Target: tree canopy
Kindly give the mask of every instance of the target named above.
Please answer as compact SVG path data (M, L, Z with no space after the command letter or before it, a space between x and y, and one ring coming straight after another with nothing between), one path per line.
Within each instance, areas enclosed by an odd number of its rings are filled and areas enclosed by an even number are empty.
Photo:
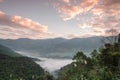
M84 53L80 51L76 53L76 54L73 58L74 62L71 64L67 66L62 69L61 70L59 76L59 80L120 80L120 35L119 33L117 40L117 42L111 43L105 43L103 48L101 48L98 50L93 50L93 52L92 52L90 57L85 55ZM84 62L85 60L86 62L86 63Z

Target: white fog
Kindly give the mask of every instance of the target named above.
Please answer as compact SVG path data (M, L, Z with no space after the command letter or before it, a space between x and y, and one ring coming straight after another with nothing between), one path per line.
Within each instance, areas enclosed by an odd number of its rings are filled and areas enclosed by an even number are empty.
M44 69L54 75L55 73L53 72L57 71L63 67L71 63L72 63L72 59L62 59L58 58L60 59L54 58L48 58L35 56L34 54L29 54L25 52L17 51L15 51L21 54L22 55L30 57L39 59L41 61L34 61L38 64Z

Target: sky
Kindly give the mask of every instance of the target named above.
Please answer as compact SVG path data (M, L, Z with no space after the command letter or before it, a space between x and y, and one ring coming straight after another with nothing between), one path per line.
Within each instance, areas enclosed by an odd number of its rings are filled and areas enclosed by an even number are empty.
M120 0L0 0L0 38L5 39L13 39L24 38L39 39L54 38L58 37L69 38L79 38L97 36L107 36L120 33Z

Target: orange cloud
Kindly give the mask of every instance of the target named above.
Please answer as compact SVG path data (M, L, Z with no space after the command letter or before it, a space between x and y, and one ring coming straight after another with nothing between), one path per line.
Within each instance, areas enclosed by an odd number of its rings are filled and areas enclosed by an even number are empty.
M64 0L64 3L69 2L66 4L55 3L57 4L56 7L58 11L61 15L61 16L63 19L64 20L70 20L76 17L76 16L89 11L90 10L98 3L98 0L83 0L80 2L79 0L77 5L72 5L69 0L68 1Z
M1 11L0 12L0 16L4 15L5 13Z
M94 14L95 15L94 20L92 24L94 30L97 26L98 27L103 31L105 36L110 36L113 31L115 36L117 34L120 32L120 15L119 17L120 13L120 5L119 7L120 3L120 0L103 0L103 3L99 5L96 6L98 7L96 7L92 10ZM100 25L95 25L95 24L99 24ZM96 17L97 15L97 19Z
M0 2L3 2L3 0L0 0Z
M68 3L71 1L69 0L63 0L63 2Z
M93 9L92 10L93 14L96 15L102 15L104 12L104 6L99 6Z
M82 0L81 4L80 2L80 8L81 6L84 10L86 12L90 10L97 4L99 0Z
M91 28L92 26L88 24L84 23L83 24L79 24L78 27L82 29Z
M15 27L20 29L24 28L22 29L27 29L31 31L42 33L47 31L47 26L43 25L40 24L40 23L32 21L31 19L23 18L20 16L14 16L6 15L5 13L1 12L0 13L0 24L4 25L8 25L8 26L12 27L16 28Z
M80 24L78 25L80 28L81 29L88 29L88 28L92 30L94 32L91 32L92 36L93 34L97 35L95 34L101 35L99 34L103 35L107 35L108 36L107 32L109 31L109 32L111 31L120 32L120 0L76 0L76 2L75 3L69 0L69 1L67 4L66 1L63 1L63 3L57 3L57 6L56 7L62 18L64 20L79 19L79 20L80 22ZM91 21L84 20L84 21L80 21L80 20L82 20L81 18L86 17L83 13L93 15L90 17L92 17ZM90 18L89 16L88 18ZM88 23L85 23L86 22ZM88 24L90 25L87 25ZM112 30L113 29L115 30Z
M61 37L64 35L48 32L47 31L47 26L41 24L37 22L31 20L31 19L20 17L22 16L12 16L8 15L1 11L0 12L0 38L9 39L25 38L37 39L44 38L52 38L57 37Z
M12 16L8 15L1 11L0 12L0 37L5 39L7 38L8 40L8 38L12 39L21 38L30 38L35 39L42 38L55 37L59 34L55 34L48 32L47 31L47 26L41 24L37 22L31 20L31 19L20 17L22 16Z
M120 15L119 17L120 13L120 5L119 7L120 3L120 0L103 0L99 1L99 4L94 7L91 11L93 14L92 21L90 23L92 27L90 28L93 29L93 32L98 33L100 33L100 35L105 36L110 36L113 31L114 35L117 35L120 31Z
M60 16L64 19L63 20L67 21L65 20L69 20L75 17L77 17L75 16L80 14L82 9L80 11L80 7L76 6L66 5L67 6L62 6L58 8L58 10L60 13L64 13Z
M11 19L12 22L17 25L21 27L30 29L35 31L42 32L46 32L47 30L47 26L42 25L37 22L32 21L32 20L27 18L23 18L20 16L12 16Z

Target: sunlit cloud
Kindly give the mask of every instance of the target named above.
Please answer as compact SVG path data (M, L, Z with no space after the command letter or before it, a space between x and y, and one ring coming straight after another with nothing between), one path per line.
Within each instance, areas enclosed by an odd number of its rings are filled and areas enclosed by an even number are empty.
M12 27L4 25L1 25L0 28L0 38L7 39L12 39L25 38L35 39L39 39L52 38L59 37L63 37L63 35L62 34L58 34L50 32L39 33L37 32L30 32L26 30L22 29L19 29Z
M78 24L78 27L84 29L93 27L91 25L84 23L82 24Z
M82 13L88 12L90 10L97 4L98 0L83 0L80 2L78 1L77 5L73 5L70 3L70 0L69 1L64 0L64 3L66 3L66 4L63 4L63 3L56 3L57 4L56 7L58 11L61 14L61 17L63 18L63 20L71 20L71 19L74 19L78 15L82 14ZM66 3L67 2L67 3Z
M1 12L0 13L0 24L5 25L7 25L11 27L22 28L24 28L32 31L41 32L46 32L47 30L47 26L43 25L42 25L37 22L32 21L31 19L23 18L20 16L14 16L6 15L5 13Z
M96 36L97 35L108 36L112 35L109 33L113 31L115 32L115 35L119 33L120 31L120 5L119 7L120 3L120 0L77 0L77 4L73 4L71 1L73 0L69 0L69 1L67 4L64 0L64 3L58 3L60 4L56 7L61 16L63 20L73 20L71 19L78 20L79 18L80 23L78 23L78 25L79 29L84 31L86 29L90 35ZM85 20L81 22L82 19L80 18L85 17L84 14L92 14L91 17L92 17L91 21L90 21L86 23L85 23L86 21ZM88 19L90 18L89 16ZM87 29L92 29L90 30Z
M80 2L80 8L81 6L84 10L84 12L86 12L92 9L93 7L94 9L95 4L96 6L99 1L100 0L82 0L81 4Z
M10 38L14 39L21 38L30 38L34 39L45 38L50 38L60 36L59 34L52 33L47 31L47 26L41 24L37 22L31 20L31 19L20 17L22 16L12 16L8 15L5 13L1 11L0 12L0 38L4 38L4 39L8 38L12 39Z
M99 16L103 14L104 12L104 6L99 6L93 9L92 10L93 14L95 15L99 15Z
M68 3L71 1L69 0L63 0L63 2Z
M25 37L34 39L41 38L49 38L60 37L64 37L71 32L71 35L70 35L65 38L70 37L81 37L100 36L109 36L113 31L116 35L117 34L120 32L120 0L56 0L51 2L50 4L54 4L54 8L56 9L58 13L58 17L59 17L63 20L62 29L66 26L66 22L68 26L66 29L68 28L69 31L67 31L63 30L65 32L60 32L64 34L58 34L54 33L50 32L49 33L48 26L24 17L16 15L11 16L1 11L0 12L0 37L3 36L2 34L6 35L6 37L10 37L14 36L14 38L23 38ZM58 29L58 30L54 31L56 30L50 25L52 30L50 30L58 33L59 31L59 29L58 24L55 23L58 20L54 19L56 16L56 15L47 14L47 15L51 15L54 18L50 20L54 22L48 22L53 25L54 23ZM47 20L42 19L38 21L41 21L47 24L48 24ZM78 28L80 32L72 30L72 26L71 28L72 25L74 30L76 27ZM4 0L0 0L0 2L4 2ZM13 13L9 11L8 11L5 12L10 12L11 15ZM75 33L77 34L72 34L72 32ZM15 14L19 14L21 13L17 13ZM25 12L25 14L24 16L27 14ZM28 16L32 16L30 15L28 14ZM69 30L69 26L70 26L70 30ZM57 20L55 21L53 21L53 20ZM5 11L4 8L3 10ZM49 3L48 1L47 3ZM32 15L34 15L33 13ZM60 21L59 23L61 23ZM52 10L51 11L52 13Z
M0 0L0 2L3 2L3 0Z
M75 17L76 17L76 15L80 14L82 12L78 6L75 6L68 5L59 7L58 8L59 13L62 13L61 17L62 17L64 21L69 20Z
M21 27L30 29L34 31L42 32L46 32L47 30L47 26L43 25L42 25L37 22L32 21L31 19L23 18L20 16L13 16L12 18L11 16L11 21L16 25L20 26Z

